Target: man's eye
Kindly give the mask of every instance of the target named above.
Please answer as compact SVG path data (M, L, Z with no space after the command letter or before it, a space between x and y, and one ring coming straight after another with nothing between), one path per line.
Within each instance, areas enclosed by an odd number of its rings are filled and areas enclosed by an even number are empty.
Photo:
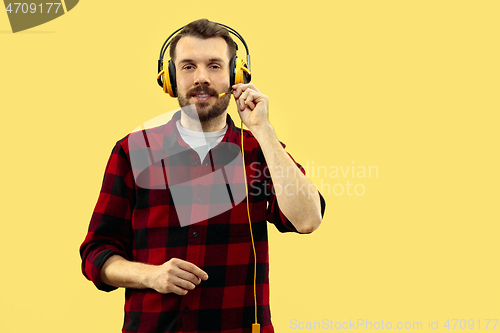
M191 65L187 65L183 67L183 69L188 70L190 70L194 68L195 67Z
M214 64L209 66L211 67L209 68L214 69L218 69L221 67L218 65Z

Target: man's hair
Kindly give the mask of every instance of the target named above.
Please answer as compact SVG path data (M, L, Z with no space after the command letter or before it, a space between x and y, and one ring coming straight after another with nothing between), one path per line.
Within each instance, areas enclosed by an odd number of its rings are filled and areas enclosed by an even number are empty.
M217 24L206 19L200 19L190 23L183 28L177 35L172 38L170 45L170 58L175 62L175 54L176 46L179 40L183 37L189 36L201 39L206 39L214 37L221 37L226 41L228 48L229 61L231 61L236 55L237 46L231 37L227 29Z

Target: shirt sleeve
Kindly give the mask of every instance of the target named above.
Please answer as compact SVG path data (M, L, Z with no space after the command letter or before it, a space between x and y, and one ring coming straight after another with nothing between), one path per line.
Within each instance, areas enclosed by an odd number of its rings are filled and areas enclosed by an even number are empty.
M132 231L131 223L132 209L134 205L134 183L130 163L124 150L119 141L115 146L107 163L101 190L94 210L91 219L87 235L80 247L80 253L82 260L82 271L85 277L93 282L98 289L109 292L118 288L106 284L101 281L100 274L102 267L108 258L115 254L130 260L131 253Z
M269 182L268 184L267 193L270 193L268 206L267 211L267 220L275 225L278 230L283 233L288 232L293 232L300 233L295 227L282 212L278 204L273 183L271 177L269 177ZM321 217L323 218L326 206L326 202L320 192L318 192L320 198L321 210ZM287 153L298 168L305 176L305 170L300 164L295 161L291 155L287 151ZM307 188L303 188L304 192L306 193L310 190ZM280 142L284 149L286 145L280 141Z

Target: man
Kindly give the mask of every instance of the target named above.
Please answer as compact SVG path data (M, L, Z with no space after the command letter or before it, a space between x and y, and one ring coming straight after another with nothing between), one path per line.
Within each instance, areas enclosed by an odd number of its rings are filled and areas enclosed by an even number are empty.
M120 287L127 288L123 332L182 332L213 331L250 332L254 318L254 258L257 266L256 275L257 319L263 332L273 332L269 306L267 219L282 232L310 233L320 226L326 203L315 187L304 175L304 170L284 149L268 120L268 98L252 84L229 84L229 64L235 53L235 45L226 29L208 20L197 20L186 26L172 41L170 48L171 61L175 64L177 92L181 109L168 124L150 129L146 143L152 154L147 167L136 168L133 161L137 144L132 141L147 135L145 131L128 135L116 144L106 168L102 189L91 220L87 236L80 248L83 274L101 290L110 291ZM231 202L228 210L219 209L220 195L213 195L216 185L196 183L196 179L213 176L217 172L224 171L229 156L241 156L231 147L240 146L241 129L235 126L227 111L231 93L235 98L240 118L250 131L244 131L244 155L248 188L248 214L246 201L237 200L237 191L229 195ZM193 198L189 205L182 205L176 193L180 181L172 181L173 174L192 186L181 198ZM204 152L194 141L201 135L208 141ZM160 160L153 158L155 141L158 145L158 151L167 152ZM163 187L155 183L159 178L153 175L165 175ZM181 220L184 215L190 220L184 224ZM252 234L249 227L248 215L251 217ZM251 250L255 241L256 258ZM205 216L204 221L192 217Z

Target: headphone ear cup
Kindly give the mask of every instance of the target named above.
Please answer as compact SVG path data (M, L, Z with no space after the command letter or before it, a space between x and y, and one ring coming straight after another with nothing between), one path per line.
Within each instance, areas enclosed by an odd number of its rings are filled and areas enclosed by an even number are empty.
M234 84L235 86L235 75L236 65L238 58L236 55L231 61L229 71L230 69L230 86L231 88Z
M251 75L245 60L244 59L237 56L233 59L234 67L232 71L233 75L232 80L233 78L232 84L237 84L241 83L245 84L250 82L251 80Z
M165 75L166 82L164 82L164 89L165 93L167 93L172 97L177 97L176 73L176 71L175 65L170 59L169 61L167 67L168 71Z

